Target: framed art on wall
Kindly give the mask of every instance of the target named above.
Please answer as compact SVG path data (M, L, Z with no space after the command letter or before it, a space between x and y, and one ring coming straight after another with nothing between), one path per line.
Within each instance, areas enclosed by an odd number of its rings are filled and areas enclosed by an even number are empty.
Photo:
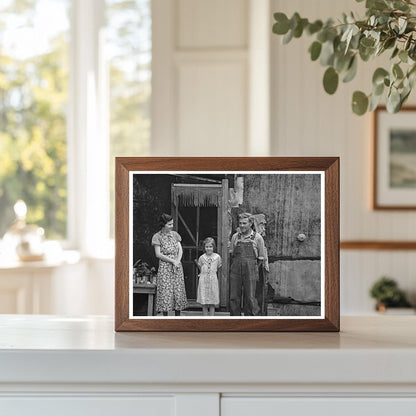
M373 209L405 210L416 209L416 107L405 107L399 113L393 114L388 113L385 107L380 107L374 111L374 153L373 196Z
M339 331L339 158L116 158L116 211L115 330L120 331Z

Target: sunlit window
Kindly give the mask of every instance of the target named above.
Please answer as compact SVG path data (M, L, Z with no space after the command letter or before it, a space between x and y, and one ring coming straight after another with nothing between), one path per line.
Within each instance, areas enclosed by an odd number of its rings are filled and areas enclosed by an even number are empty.
M96 246L94 239L99 239L96 229L106 229L102 236L114 236L114 156L144 156L149 154L150 142L151 53L151 0L79 0L0 0L0 240L14 219L13 205L20 199L25 201L28 209L27 222L43 227L48 239L70 240L69 246ZM100 218L87 215L87 208L91 209L90 201L96 202L105 214ZM96 169L95 162L99 169L100 175L92 177L90 173Z
M107 52L110 75L110 198L111 237L114 233L114 156L144 156L149 154L150 138L150 108L151 86L151 0L106 0L107 36Z
M65 238L67 233L67 152L66 113L68 98L68 72L69 22L70 0L2 0L0 4L0 238L14 219L13 206L18 199L23 199L28 207L27 221L44 227L48 238Z

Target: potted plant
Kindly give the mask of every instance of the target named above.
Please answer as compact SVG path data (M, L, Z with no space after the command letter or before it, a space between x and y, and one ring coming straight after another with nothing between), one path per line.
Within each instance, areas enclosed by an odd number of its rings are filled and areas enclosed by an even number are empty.
M410 308L411 306L409 302L406 297L405 293L399 288L397 283L394 279L384 276L378 280L374 283L370 290L370 296L376 300L376 310L380 312L385 312L387 308Z
M323 84L325 91L329 94L334 94L340 81L345 82L351 81L357 73L358 61L366 62L375 57L385 54L389 54L389 65L376 68L372 78L372 90L369 94L359 91L354 91L352 99L352 111L358 115L362 115L376 108L385 93L387 110L392 113L399 111L413 89L416 76L416 0L365 0L365 16L359 19L353 13L345 14L337 20L329 19L325 22L318 20L312 22L296 13L290 18L280 12L274 13L275 23L272 30L275 34L283 36L283 44L289 43L294 38L298 38L305 34L313 36L315 40L310 44L309 53L312 61L318 61L326 68L323 78ZM356 0L359 4L364 0Z
M135 281L135 283L141 283L154 284L155 282L156 270L154 267L150 267L148 263L144 262L140 259L139 259L134 263L133 268L133 274Z

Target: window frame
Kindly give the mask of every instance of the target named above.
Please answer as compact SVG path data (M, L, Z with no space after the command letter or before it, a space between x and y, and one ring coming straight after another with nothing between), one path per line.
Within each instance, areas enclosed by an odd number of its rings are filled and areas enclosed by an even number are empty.
M114 244L109 235L109 162L108 73L105 58L105 0L72 0L71 10L70 72L69 87L69 106L67 130L68 162L68 215L67 232L68 238L65 246L79 250L83 256L99 258L103 257L108 258L114 256Z
M114 259L114 238L110 238L110 141L109 126L110 122L109 111L109 66L106 55L106 0L69 0L69 55L68 106L66 117L67 149L67 237L59 241L64 249L78 250L83 258Z

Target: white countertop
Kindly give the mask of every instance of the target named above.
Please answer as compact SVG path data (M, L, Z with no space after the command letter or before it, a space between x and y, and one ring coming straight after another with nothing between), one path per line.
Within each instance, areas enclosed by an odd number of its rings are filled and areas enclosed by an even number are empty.
M127 383L177 385L239 384L320 383L368 383L373 384L394 383L416 385L416 316L387 316L345 317L341 319L341 333L115 333L113 319L105 317L68 318L56 316L42 316L2 315L0 319L0 383Z

